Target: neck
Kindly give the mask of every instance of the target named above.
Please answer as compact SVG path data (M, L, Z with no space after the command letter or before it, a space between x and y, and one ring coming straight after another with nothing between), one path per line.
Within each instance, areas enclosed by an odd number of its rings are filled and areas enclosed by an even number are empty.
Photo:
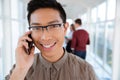
M58 50L53 53L48 53L50 54L54 54L49 56L47 55L43 55L42 53L42 57L46 59L47 61L52 62L57 62L64 54L64 49L62 48L61 50L60 48L58 52Z

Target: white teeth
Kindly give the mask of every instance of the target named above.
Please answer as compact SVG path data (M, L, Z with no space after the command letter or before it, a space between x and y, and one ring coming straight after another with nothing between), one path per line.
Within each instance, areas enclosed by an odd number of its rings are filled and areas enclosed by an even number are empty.
M42 45L46 48L50 48L52 46L50 45Z
M43 47L48 48L49 48L55 44L51 44L49 45L43 45Z

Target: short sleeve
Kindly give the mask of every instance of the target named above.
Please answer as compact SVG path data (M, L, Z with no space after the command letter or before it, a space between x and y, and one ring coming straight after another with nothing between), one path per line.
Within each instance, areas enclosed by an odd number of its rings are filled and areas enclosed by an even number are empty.
M9 80L10 79L10 75L11 75L15 67L15 63L12 68L13 69L11 69L9 74L5 76L5 80Z

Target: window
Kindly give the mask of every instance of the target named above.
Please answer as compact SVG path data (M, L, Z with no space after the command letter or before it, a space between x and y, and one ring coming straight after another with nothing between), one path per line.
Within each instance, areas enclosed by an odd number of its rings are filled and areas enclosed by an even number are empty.
M98 16L97 20L100 21L105 21L106 13L106 2L102 3L102 4L98 6Z
M97 59L96 57L96 59L99 64L101 64L101 65L109 75L112 75L112 60L113 44L113 34L115 23L114 24L115 18L115 11L116 3L115 5L116 1L114 0L108 0L106 1L92 9L91 12L91 22L92 20L91 25L92 25L91 30L91 38L92 38L91 42L92 40L91 45L93 46L91 46L93 49L91 51L96 54Z
M91 14L91 20L92 22L96 22L97 16L97 8L93 8Z
M3 36L2 27L2 20L0 18L0 59L1 57L1 53L2 41Z
M110 20L115 18L115 9L116 5L115 7L116 3L115 5L116 1L117 0L108 0L107 13L107 20Z
M107 30L107 34L106 39L105 39L107 44L106 48L107 52L106 50L107 54L107 57L106 55L107 59L107 63L111 68L112 66L112 58L113 44L113 34L114 26L114 22L110 21L112 22L108 22L106 26L107 28L106 32Z
M95 43L96 45L96 24L93 24L89 27L91 27L91 31L90 36L91 46L90 44L91 48L92 53L96 54L95 50L96 46Z
M97 41L97 54L99 57L99 59L100 57L102 61L103 60L104 48L104 43L105 31L104 33L105 29L104 31L105 27L105 24L103 23L101 23L97 25L97 31L96 29L97 37L96 35Z
M0 17L2 14L2 0L0 0Z
M23 33L21 32L25 31L26 27L25 29L26 23L28 21L25 21L25 17L24 17L26 14L26 8L22 8L25 7L25 4L23 0L8 0L10 1L4 0L6 1L2 0L0 0L0 76L0 80L4 80L3 79L3 75L4 76L8 74L10 69L11 69L13 64L14 64L15 60L15 50L16 46L20 33ZM2 22L4 26L3 28L7 28L8 29L3 29L5 33L6 34L1 34L3 33L2 30ZM4 37L3 36L4 40L3 42L2 39L3 41L2 36L5 35L7 34L8 35ZM4 8L4 12L2 12L2 7L4 7L3 10ZM3 1L5 2L4 3L3 5L1 2ZM9 44L6 44L6 42L7 40ZM1 17L2 14L6 14L4 15ZM2 48L2 53L1 52L1 46ZM1 55L2 55L2 59L1 60ZM4 46L1 44L5 44ZM6 57L6 55L7 55L9 56ZM2 64L2 68L1 66ZM7 58L7 61L6 59ZM2 76L1 75L2 73ZM1 78L2 77L2 79Z
M19 28L19 22L17 21L12 21L12 52L13 58L12 59L14 60L12 60L14 64L15 60L15 49L17 45L17 43L19 36L20 29Z
M19 10L18 5L18 1L16 0L11 0L11 17L14 19L18 19L18 12Z
M3 71L2 66L2 41L3 37L2 26L2 20L0 18L0 80L2 80L2 71L3 73L2 69Z

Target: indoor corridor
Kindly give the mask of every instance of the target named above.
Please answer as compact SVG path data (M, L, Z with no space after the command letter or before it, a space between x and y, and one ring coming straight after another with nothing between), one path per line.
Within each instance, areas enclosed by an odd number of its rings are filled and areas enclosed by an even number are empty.
M97 76L98 76L99 80L120 80L120 33L120 0L56 0L59 1L61 3L67 14L67 22L70 24L74 23L74 21L76 18L80 18L82 20L83 24L82 26L88 31L90 38L90 44L91 45L87 46L87 56L86 61L88 61L93 67L95 71ZM27 11L26 7L29 0L0 0L0 80L4 80L5 75L7 75L15 62L15 50L17 43L18 39L24 32L28 31L28 27L29 27L27 20ZM38 52L38 50L35 51ZM69 28L68 31L69 33Z

